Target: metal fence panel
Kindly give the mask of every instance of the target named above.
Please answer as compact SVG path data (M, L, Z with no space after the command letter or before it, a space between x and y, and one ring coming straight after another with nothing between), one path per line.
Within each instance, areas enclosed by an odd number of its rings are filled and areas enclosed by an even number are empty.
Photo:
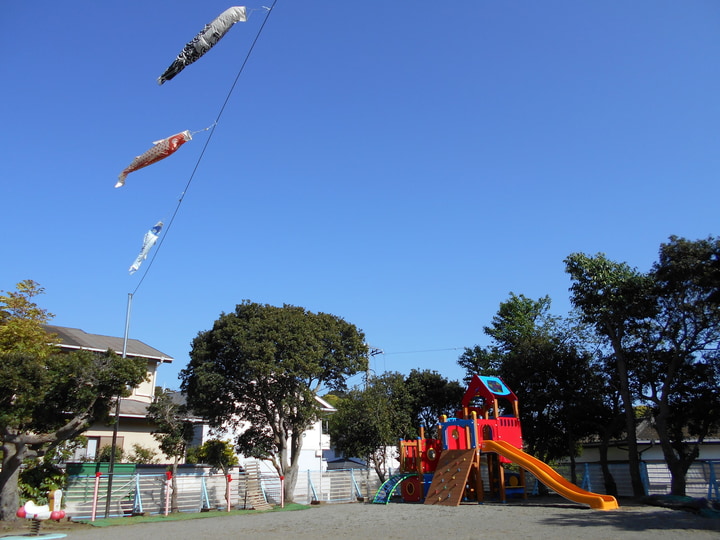
M117 517L141 512L147 514L159 514L165 512L167 480L165 474L136 474L134 475L115 475L113 481L109 517ZM199 475L176 475L178 509L182 512L198 512L205 508L212 509L223 509L227 508L226 495L227 486L225 476L221 474ZM96 478L92 476L70 476L65 495L66 513L76 519L89 519L92 515L94 489ZM100 477L96 517L105 517L105 512L107 497L108 475ZM234 508L240 499L238 486L243 482L234 480L230 483L231 503Z
M315 501L330 503L338 503L355 502L361 497L371 500L382 484L377 474L373 471L357 469L342 469L327 471L307 471L307 481L303 487L299 479L295 492L295 501L309 504Z
M297 503L309 504L315 501L330 503L356 502L360 496L370 501L382 484L374 471L354 469L329 471L307 471L299 473L293 499ZM115 517L140 512L147 514L159 514L165 511L167 477L163 474L114 475L108 515ZM227 485L224 474L180 474L176 477L179 510L183 512L196 512L206 509L227 509L226 494ZM70 476L65 493L65 512L75 519L87 519L91 517L96 476ZM718 477L720 461L698 461L691 466L686 477L687 496L718 499ZM642 462L647 494L666 494L670 492L671 476L665 462ZM590 492L606 494L600 463L580 463L577 470L579 485ZM281 483L278 476L270 473L261 473L261 494L270 505L279 505L281 501ZM628 463L610 463L609 467L620 496L633 496ZM230 482L231 508L244 508L247 497L245 475L241 474ZM107 499L108 475L103 475L99 480L96 517L104 517ZM532 493L537 489L538 481L528 471L526 478L527 493ZM561 465L555 469L569 481L569 466ZM486 467L482 467L483 482L488 482Z

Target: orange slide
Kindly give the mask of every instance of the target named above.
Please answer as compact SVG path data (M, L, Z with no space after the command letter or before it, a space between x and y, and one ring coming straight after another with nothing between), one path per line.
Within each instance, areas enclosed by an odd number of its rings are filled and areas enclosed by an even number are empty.
M496 453L508 459L534 474L537 479L560 495L572 501L589 505L592 509L610 510L619 508L617 501L614 496L591 493L580 488L568 481L548 465L508 443L504 441L483 441L482 450Z

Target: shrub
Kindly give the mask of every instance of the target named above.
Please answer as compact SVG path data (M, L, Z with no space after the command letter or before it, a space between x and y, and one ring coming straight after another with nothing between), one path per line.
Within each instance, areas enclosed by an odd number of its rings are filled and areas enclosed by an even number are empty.
M133 451L128 458L129 462L143 465L159 463L156 452L149 448L143 446L139 444L133 444Z
M110 462L112 447L113 446L107 445L100 448L96 455L95 460L97 462ZM115 462L121 462L123 459L124 452L123 448L116 446L115 453Z

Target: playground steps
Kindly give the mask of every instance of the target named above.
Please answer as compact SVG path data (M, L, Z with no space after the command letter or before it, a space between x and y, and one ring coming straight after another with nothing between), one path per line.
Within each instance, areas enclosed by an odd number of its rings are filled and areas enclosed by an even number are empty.
M458 506L463 497L469 474L475 458L475 449L467 450L447 450L442 453L426 497L424 504L451 506Z

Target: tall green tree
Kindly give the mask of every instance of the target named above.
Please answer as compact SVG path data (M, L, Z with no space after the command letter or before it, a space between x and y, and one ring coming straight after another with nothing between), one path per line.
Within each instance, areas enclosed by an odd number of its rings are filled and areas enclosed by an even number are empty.
M52 315L35 304L34 298L45 291L37 283L28 280L19 283L15 292L0 295L0 450L2 454L2 469L0 473L0 520L14 519L19 504L18 489L18 477L23 460L43 456L64 442L80 435L95 421L107 417L111 404L118 395L130 395L127 389L138 385L146 376L147 361L123 358L111 351L101 355L85 351L64 354L52 345L53 337L46 334L43 327Z
M171 512L179 512L177 482L177 475L178 465L184 457L188 446L192 441L194 434L194 426L188 419L186 407L173 399L174 393L158 387L155 391L155 395L153 401L148 408L148 418L152 420L156 427L152 434L159 444L161 451L172 460L172 477Z
M604 480L605 492L610 495L619 496L617 484L611 472L608 456L611 442L615 441L623 437L626 431L625 424L624 410L622 405L616 371L613 363L606 358L603 348L597 345L597 340L593 338L587 341L586 345L591 345L596 353L592 371L595 388L588 388L589 397L600 402L595 411L593 422L595 426L595 432L599 439L598 452L599 450L600 465Z
M367 350L363 333L353 325L334 315L310 312L300 307L287 305L276 307L246 301L236 306L234 313L222 313L211 330L200 332L193 341L189 365L181 372L182 390L186 393L189 407L209 420L211 426L242 427L244 431L235 442L237 450L244 455L271 460L279 474L285 477L285 498L291 501L296 481L303 433L319 416L319 406L314 398L321 388L345 390L347 378L367 368Z
M672 236L668 242L660 246L659 257L649 273L653 280L652 299L656 307L656 313L651 323L643 328L638 373L639 391L642 399L652 407L654 423L667 465L672 475L671 491L676 495L685 495L687 470L699 454L699 448L707 434L720 426L720 397L717 391L720 374L718 369L720 358L720 239L714 238L692 241ZM695 439L691 442L687 442L688 436Z
M632 376L635 366L632 361L639 346L639 333L656 314L655 304L651 300L652 279L625 263L618 263L610 260L602 253L592 256L576 253L570 255L565 261L567 273L571 276L571 301L581 314L583 322L592 325L597 333L606 339L613 353L610 359L616 374L624 414L631 482L634 496L642 496L644 492L641 475L636 433L635 400L637 396L631 389Z
M368 377L365 387L353 389L336 404L337 411L329 418L329 433L335 450L349 457L360 457L368 460L368 465L374 469L381 481L385 480L388 472L387 467L388 448L396 446L399 439L417 437L417 431L413 424L412 401L403 375L396 372L388 372L378 376Z
M426 430L426 437L438 437L437 428L440 416L444 414L451 416L459 409L465 389L458 381L450 381L434 370L423 370L413 369L406 378L405 382L411 405L411 411L414 427L424 426Z
M611 262L602 254L592 257L575 253L565 261L572 280L573 303L581 310L586 321L594 326L607 340L613 352L611 359L619 383L625 414L633 488L636 495L643 493L639 472L639 460L635 438L635 405L650 404L654 424L666 462L672 474L671 490L676 496L685 494L685 476L689 467L699 454L699 446L708 432L719 425L720 400L717 396L718 374L718 348L720 344L720 241L716 238L694 241L673 237L660 247L659 259L647 273L643 274L624 263ZM689 435L696 439L691 443L687 441Z
M490 325L484 328L484 332L493 339L490 348L467 349L458 361L466 370L468 378L477 373L499 375L518 396L524 441L528 452L545 461L569 457L572 464L579 451L579 441L594 431L602 403L595 391L601 383L592 368L593 358L575 343L573 330L562 324L560 318L550 314L551 301L548 296L535 300L511 293L510 298L501 304Z
M520 344L533 342L539 339L547 340L555 323L556 319L548 315L551 301L548 296L535 300L511 292L508 300L501 303L489 326L483 328L484 333L493 339L490 347L483 347L476 345L471 348L466 348L457 363L466 370L466 381L470 380L473 374L479 373L489 375L502 375L503 367L507 354L512 354Z

